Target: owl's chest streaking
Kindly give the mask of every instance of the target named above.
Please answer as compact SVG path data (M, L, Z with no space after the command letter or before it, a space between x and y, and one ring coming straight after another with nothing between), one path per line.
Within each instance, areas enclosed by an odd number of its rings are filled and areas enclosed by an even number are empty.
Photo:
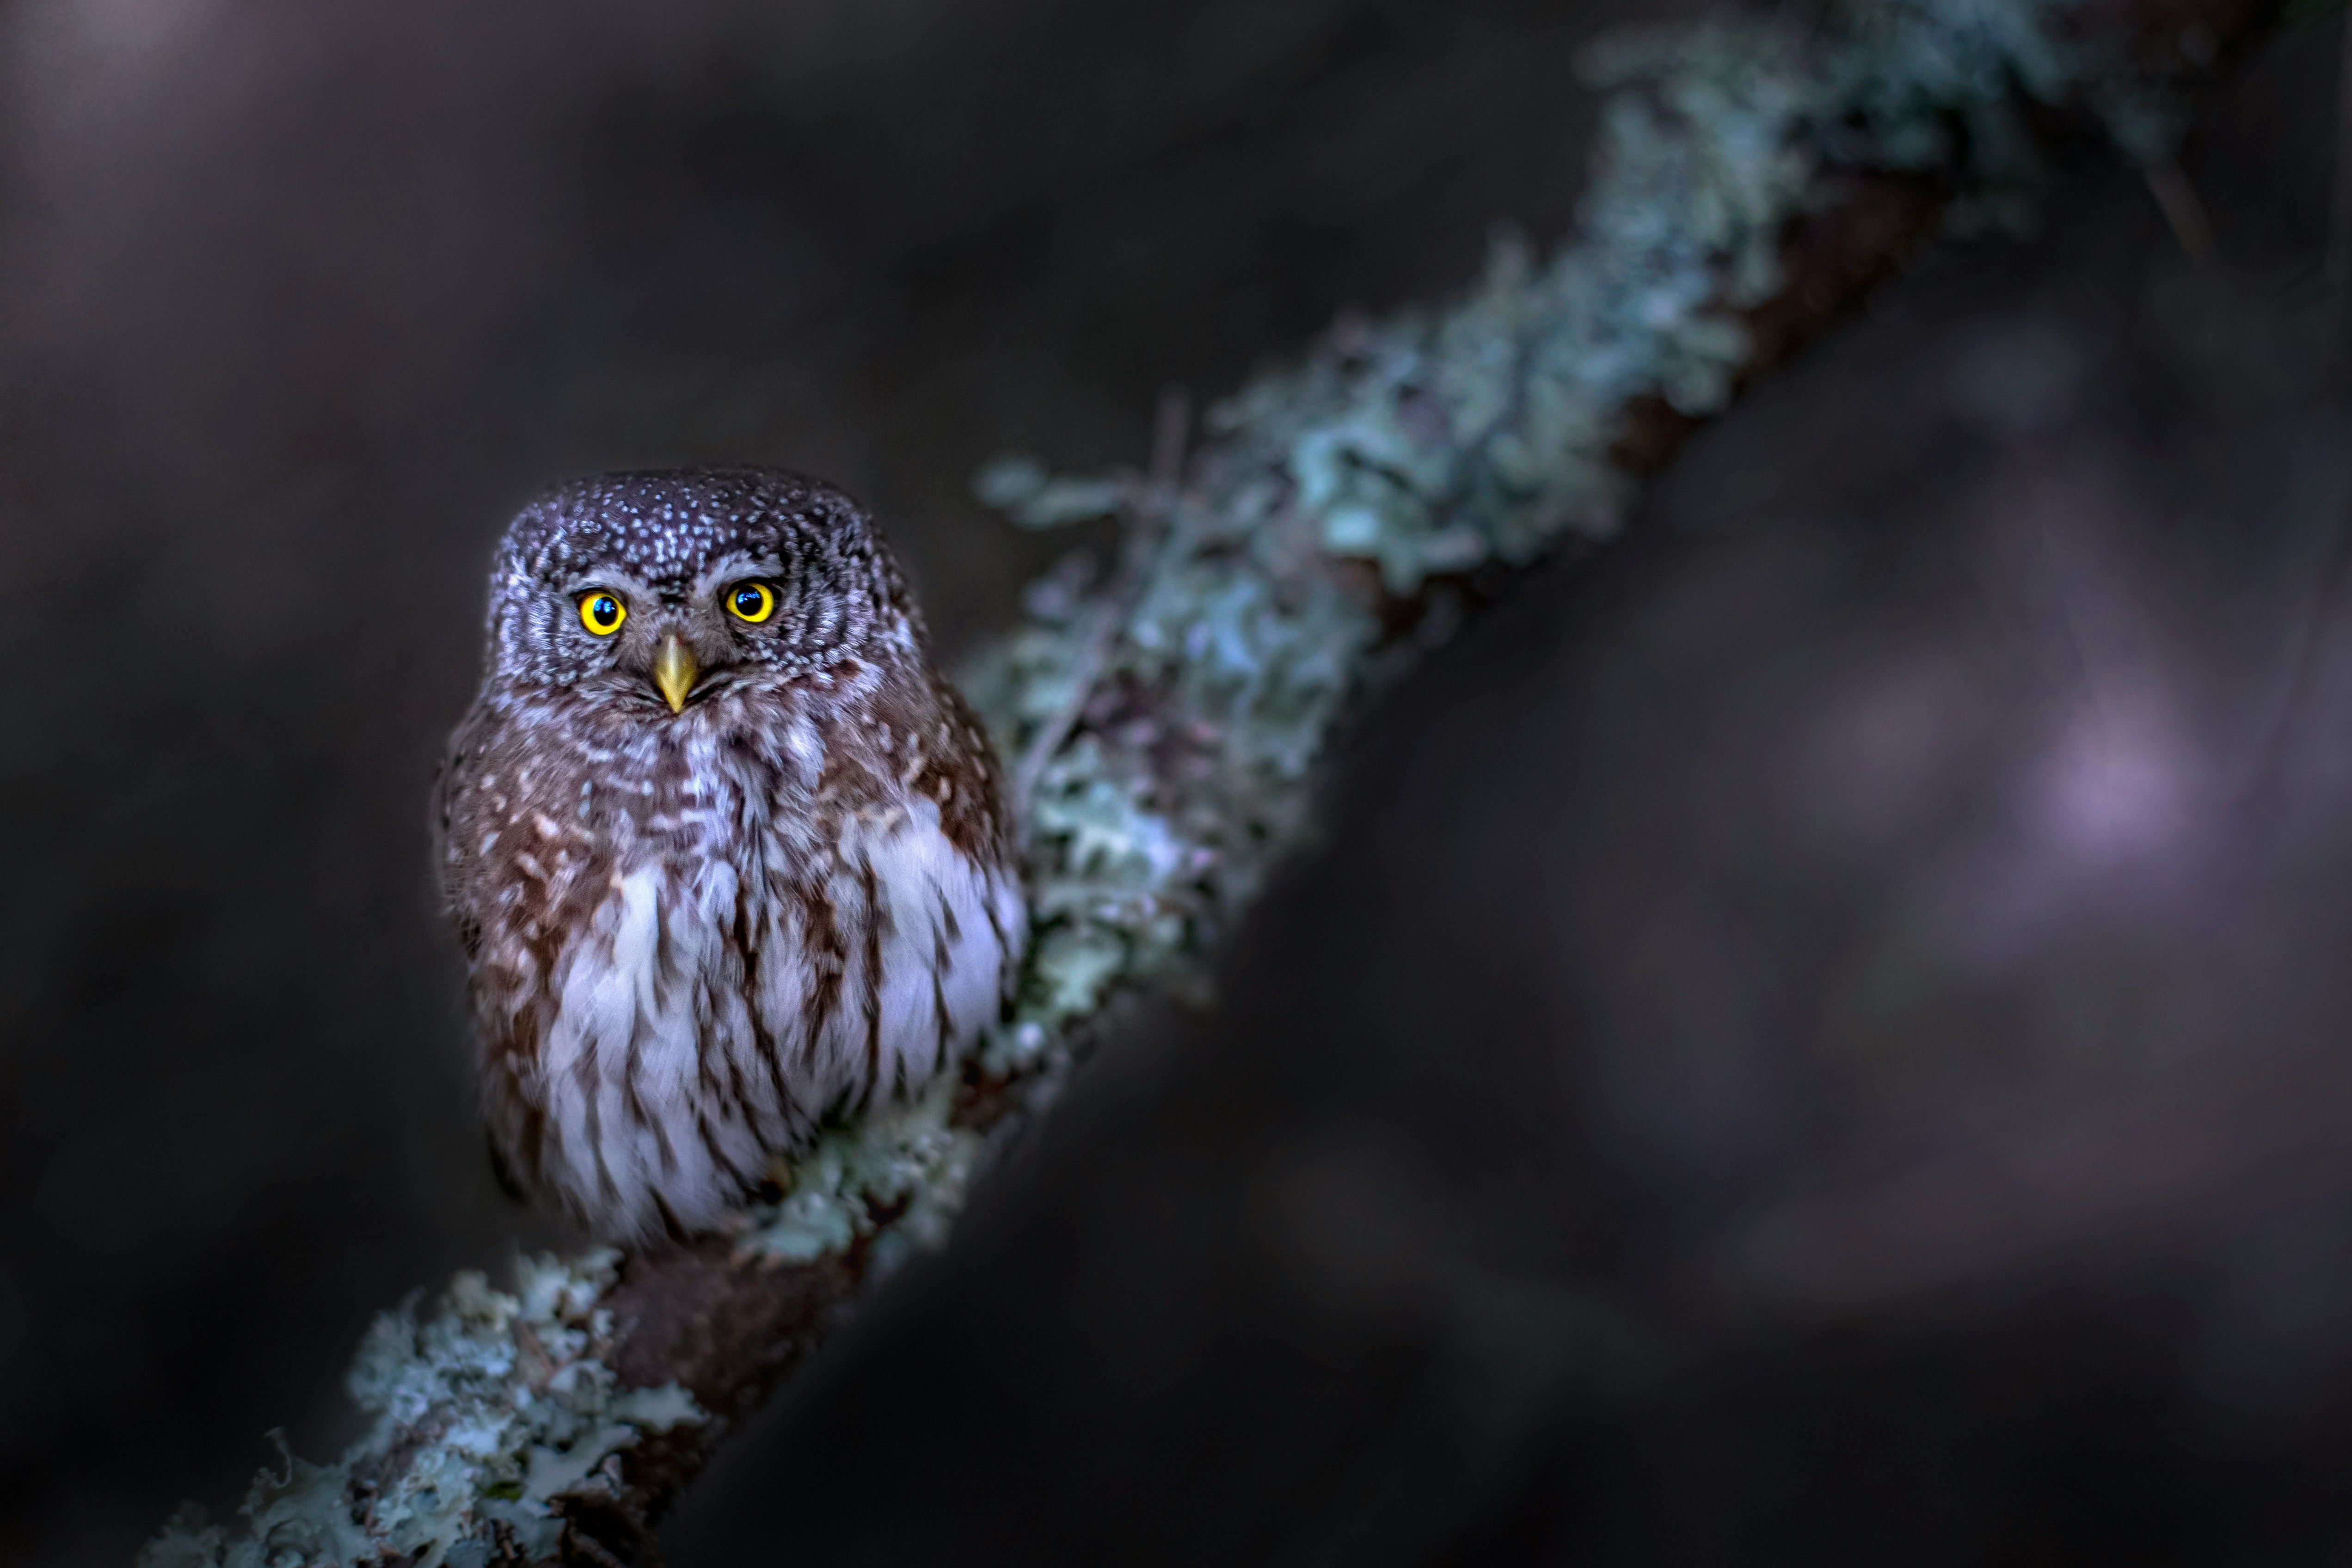
M453 759L447 801L450 902L467 937L491 1129L515 1172L611 1239L710 1228L767 1177L770 1157L805 1146L822 1118L914 1092L949 1067L997 1011L1024 932L1025 908L1000 822L984 745L956 709L830 723L719 700L635 732L578 727L527 707L489 718Z

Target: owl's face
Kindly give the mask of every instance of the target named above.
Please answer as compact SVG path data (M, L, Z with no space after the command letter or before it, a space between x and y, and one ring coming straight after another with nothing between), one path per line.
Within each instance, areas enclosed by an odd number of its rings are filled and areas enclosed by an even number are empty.
M614 474L555 487L525 508L509 527L492 575L490 616L490 685L522 691L565 691L657 721L737 692L776 689L914 635L898 574L860 509L846 496L819 482L779 470L743 468L678 473Z

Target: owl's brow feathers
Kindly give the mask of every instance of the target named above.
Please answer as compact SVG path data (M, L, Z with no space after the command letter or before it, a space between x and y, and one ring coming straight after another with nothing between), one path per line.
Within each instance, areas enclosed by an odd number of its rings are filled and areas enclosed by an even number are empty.
M619 566L655 582L681 583L698 569L734 549L781 556L791 574L814 570L844 582L867 574L886 575L897 589L897 573L879 549L863 512L840 491L816 481L774 469L698 469L689 476L656 471L608 474L551 486L526 507L508 533L503 559L538 581L597 567Z

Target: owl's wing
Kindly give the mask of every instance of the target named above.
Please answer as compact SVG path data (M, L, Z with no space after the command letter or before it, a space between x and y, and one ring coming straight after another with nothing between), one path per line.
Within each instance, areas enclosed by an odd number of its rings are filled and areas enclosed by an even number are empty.
M460 884L466 870L465 858L452 830L464 800L471 793L479 758L483 755L496 724L496 716L478 703L452 734L435 781L432 813L434 862L444 914L457 919L470 952L474 941L462 905Z

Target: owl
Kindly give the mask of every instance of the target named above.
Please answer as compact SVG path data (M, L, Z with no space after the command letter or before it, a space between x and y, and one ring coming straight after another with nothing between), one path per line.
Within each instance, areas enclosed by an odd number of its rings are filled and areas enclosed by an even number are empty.
M555 486L527 506L505 531L489 583L486 672L478 698L454 734L438 784L440 872L446 906L466 951L491 1146L519 1182L564 1208L602 1239L626 1244L716 1228L825 1123L910 1095L944 1071L1001 1009L1025 936L1025 904L999 770L982 727L938 670L896 564L862 509L837 488L786 471L734 468L615 474Z

